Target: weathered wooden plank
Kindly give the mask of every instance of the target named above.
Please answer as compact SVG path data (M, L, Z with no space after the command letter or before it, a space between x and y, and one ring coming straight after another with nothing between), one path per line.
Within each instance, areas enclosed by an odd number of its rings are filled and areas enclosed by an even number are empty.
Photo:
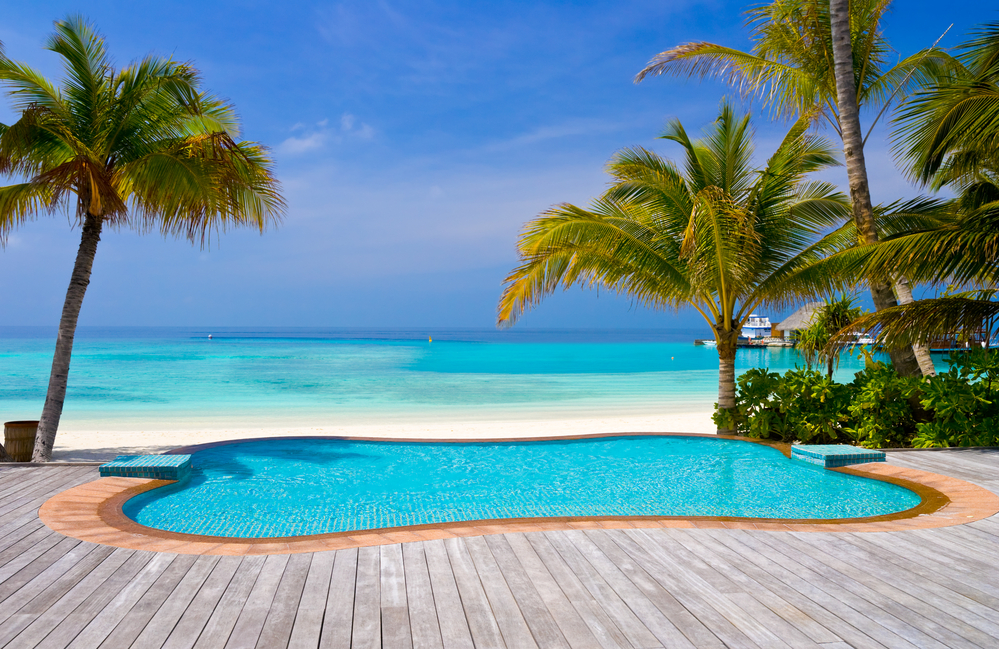
M131 646L137 649L161 645L166 649L178 647L190 647L198 638L240 564L241 557L200 557L189 575L193 577L189 584L186 576ZM211 564L207 574L201 565L203 561Z
M176 558L174 554L158 553L148 559L148 563L129 581L121 587L109 602L98 609L90 622L74 637L70 637L68 646L72 649L97 647L110 635L131 609L154 584ZM81 611L79 610L73 613L78 615Z
M0 569L0 589L9 588L8 580L26 566L34 564L37 559L57 544L74 545L75 539L69 539L54 533L46 527L41 527L37 532L29 535L20 543L11 546L10 550L16 554L7 558L6 562Z
M668 534L693 551L703 547L737 565L748 575L774 592L778 592L795 606L854 647L865 649L902 646L909 648L911 644L897 636L861 613L850 608L817 586L803 579L780 563L758 555L748 548L739 544L735 535L717 534L718 530L698 530L690 533L685 530L656 530L657 534Z
M945 578L949 577L957 580L961 592L981 603L999 610L999 595L996 591L994 579L982 574L989 575L987 568L980 566L978 570L969 572L957 560L950 557L940 548L929 543L914 542L905 534L867 534L858 537L889 552L905 555L911 558L913 564L921 564Z
M506 646L499 626L490 609L490 604L476 571L475 566L462 538L450 538L443 541L453 576L461 599L461 603L471 636L477 649L501 649ZM437 541L427 541L429 559L430 549ZM445 635L445 646L448 639Z
M40 616L48 612L52 605L84 579L93 571L99 571L108 556L112 554L112 549L88 544L81 544L24 585L4 603L2 618L11 618L3 627L0 637L0 646L36 620ZM104 568L114 568L127 558L127 554L120 552Z
M727 619L698 598L724 600L724 595L716 591L705 582L694 585L681 574L670 574L670 571L684 572L682 567L674 565L667 568L618 530L607 536L601 531L573 532L572 537L577 546L582 548L584 543L591 543L594 549L589 551L597 558L597 549L653 603L688 642L699 647L753 647L751 638L739 630ZM641 558L641 566L628 552ZM699 587L701 592L692 592Z
M716 643L720 638L728 647L748 643L764 647L797 646L811 646L816 644L795 628L773 615L753 598L736 600L737 593L722 593L684 564L665 553L644 535L623 531L610 537L596 532L587 535L597 543L604 538L601 547L620 565L629 565L626 560L613 552L612 541L635 561L633 569L646 572L673 595L686 610L675 622L695 645L704 646L707 641ZM782 632L777 634L774 625ZM770 624L763 624L766 618Z
M265 562L265 556L250 556L242 559L200 634L189 639L190 645L196 649L217 649L226 645L242 610Z
M151 558L151 554L117 549L67 591L59 590L63 593L49 605L38 616L18 637L17 642L29 646L50 649L63 649L135 575Z
M561 532L547 532L538 534L530 533L527 537L551 570L558 563L545 556L546 544L541 542L539 535L556 554L559 561L563 562L584 587L594 601L599 610L603 611L613 622L613 626L620 630L629 643L636 648L662 646L654 631L648 628L625 600L582 555L576 548Z
M464 539L464 543L474 563L478 576L504 640L507 646L528 648L537 646L537 641L533 636L531 628L528 624L483 537L469 537ZM550 626L561 636L552 622Z
M352 649L379 649L381 645L381 632L380 563L380 549L376 547L359 547L357 558L357 574L354 595L354 612L351 645Z
M492 555L535 640L540 647L570 647L568 641L543 600L531 578L504 537L499 534L482 538ZM582 628L586 633L591 644L596 645L596 640L586 631L585 624Z
M101 649L117 649L130 646L156 613L163 603L191 570L197 558L193 555L178 555L164 572L130 609L101 644Z
M296 554L289 557L288 563L273 599L269 606L266 619L256 645L261 649L284 648L288 646L297 612L304 590L313 554Z
M421 542L426 562L432 589L433 599L441 634L441 639L445 649L472 649L474 645L455 577L453 573L446 548L442 540Z
M411 649L413 644L410 624L402 549L399 544L380 546L380 581L382 646L387 647L397 647L403 649Z
M17 548L25 543L25 539L32 536L38 537L47 535L51 531L36 518L32 517L25 517L18 523L10 526L0 539L0 566L3 566L13 558L17 557L20 552Z
M798 564L793 556L788 557L772 551L764 544L758 542L747 534L733 534L728 530L704 530L712 537L731 548L736 549L742 557L764 566L771 574L798 591L807 593L810 597L866 633L870 638L883 645L909 648L919 646L913 643L906 637L917 631L879 608L861 599L844 592L824 577ZM844 636L846 641L855 644L853 640ZM832 629L839 635L844 635L837 629Z
M337 551L333 569L320 642L320 649L349 649L351 644L358 552L357 548Z
M749 533L744 537L754 542L759 551L769 553L771 557L793 555L796 564L812 575L821 576L835 586L839 598L844 601L856 602L855 606L865 608L869 615L882 619L884 624L917 646L938 648L962 646L966 641L942 625L926 619L894 598L900 592L886 584L871 588L879 580L862 578L859 572L855 572L855 576L864 579L863 583L842 572L829 563L817 560L808 553L795 550L787 543L794 538L789 535L776 536L771 533ZM916 603L914 599L909 599L910 604Z
M948 620L947 626L974 642L987 645L999 636L999 624L978 613L988 613L988 609L964 597L926 581L913 573L887 570L876 557L860 552L856 546L840 536L815 535L799 539L789 538L789 542L796 545L800 542L806 544L801 546L805 552L809 546L815 549L813 555L858 581L876 578L871 587L879 591L886 587L892 592L892 597L933 620ZM990 617L995 617L999 612L992 611Z
M4 602L0 610L0 646L6 646L47 610L49 605L68 591L92 570L98 567L111 552L111 550L83 544L79 544L32 579L28 581ZM25 643L18 643L24 646L32 646Z
M504 535L512 548L538 588L539 592L558 623L570 645L584 647L588 645L587 634L601 647L607 649L619 647L628 648L632 645L586 589L580 580L569 568L544 536L536 534L533 538L534 543L523 533ZM579 621L586 626L586 631L577 627Z
M994 623L999 623L999 608L988 603L992 596L967 584L946 571L937 570L926 562L908 559L899 555L896 548L887 549L874 542L876 536L868 534L846 535L842 538L874 561L885 567L891 577L895 578L903 572L909 577L916 577L924 581L933 592L945 597L950 597L961 606Z
M401 545L405 575L406 593L413 648L418 649L443 649L444 645L434 601L434 596L423 543L418 542Z
M288 645L289 649L315 649L319 646L327 600L329 593L335 557L335 552L321 552L313 555L292 630Z
M264 563L242 608L228 640L224 646L228 649L244 649L257 646L264 625L276 593L290 560L289 555L270 555L265 558Z
M215 566L211 573L195 593L194 597L183 611L176 624L166 637L163 649L191 649L199 639L209 621L214 615L220 601L227 592L231 592L230 585L242 562L242 557L222 557ZM140 646L141 636L133 646ZM164 637L158 633L155 638Z
M641 581L641 587L635 584L620 567L579 531L572 532L551 532L550 537L561 537L574 546L582 556L628 605L646 628L653 633L659 642L668 647L694 647L691 642L660 608L673 607L675 613L683 610L671 595L647 578ZM633 577L638 578L638 571L629 569L633 566L629 563L625 568L631 572ZM656 601L648 599L651 592ZM714 646L722 645L716 640Z
M0 582L0 622L23 605L29 599L45 588L50 583L71 569L85 556L96 550L92 544L83 544L75 539L63 538L36 559L20 567L17 571ZM13 607L7 605L9 599L17 605ZM21 592L27 586L27 591Z
M572 648L597 649L602 645L566 596L527 540L521 535L495 535L486 538L499 562L500 557L508 552L514 557L521 568L522 574L516 578L511 577L511 572L504 567L504 572L522 608L526 605L521 603L522 591L527 590L527 597L536 597L549 613L566 641ZM511 562L510 558L504 558L501 567Z
M726 585L724 590L729 594L748 594L815 643L838 642L840 638L821 625L810 616L763 584L749 576L746 572L709 551L702 542L698 544L696 553L660 530L635 530L626 532L641 545L653 553L660 552L680 563L703 578Z

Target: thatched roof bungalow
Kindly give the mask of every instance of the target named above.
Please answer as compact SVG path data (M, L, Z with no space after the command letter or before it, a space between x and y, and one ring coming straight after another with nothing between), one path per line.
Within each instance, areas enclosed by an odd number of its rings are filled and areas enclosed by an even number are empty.
M818 310L824 306L824 302L809 302L797 310L775 326L776 330L780 331L782 336L786 338L793 332L805 329L809 327L814 319Z

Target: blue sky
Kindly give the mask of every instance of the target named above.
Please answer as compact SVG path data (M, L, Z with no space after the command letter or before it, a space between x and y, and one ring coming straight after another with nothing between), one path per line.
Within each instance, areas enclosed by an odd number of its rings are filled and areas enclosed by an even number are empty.
M119 66L152 52L194 62L203 74L205 87L233 101L242 117L245 137L272 147L289 206L286 222L269 233L229 232L205 250L154 235L110 231L103 237L81 319L81 325L198 325L492 327L503 276L516 264L515 241L523 223L558 201L585 203L606 186L602 165L621 146L644 145L669 155L676 151L654 139L668 117L678 117L694 133L711 121L727 88L717 83L655 78L635 86L631 78L656 53L683 41L706 40L748 48L742 13L747 3L722 1L506 2L384 2L369 0L338 3L270 2L54 2L8 3L0 31L8 55L58 78L59 60L41 48L54 20L81 11L98 26ZM0 254L0 325L56 325L79 238L63 215L43 216L15 233ZM525 327L683 327L697 324L699 315L650 313L613 294L574 290L551 298L520 321ZM943 46L956 45L974 24L999 17L986 3L957 0L945 4L897 0L886 33L902 56L932 43L953 22ZM875 132L867 151L876 203L918 194L896 173L881 132ZM757 115L758 152L764 155L780 136L782 126ZM845 185L845 169L826 177ZM8 123L16 117L3 105L0 120Z

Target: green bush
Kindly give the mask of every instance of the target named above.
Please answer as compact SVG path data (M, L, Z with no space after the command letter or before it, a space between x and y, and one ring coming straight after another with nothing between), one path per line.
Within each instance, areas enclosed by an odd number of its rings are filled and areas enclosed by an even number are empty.
M999 446L999 351L983 350L952 354L948 361L950 369L934 378L900 377L888 365L868 359L865 369L857 373L850 384L838 383L822 373L808 369L789 370L783 376L757 367L746 372L737 378L736 408L734 412L715 414L716 424L735 428L737 432L755 438L812 444L831 443L851 443L872 448L968 446Z
M963 354L953 354L949 360L950 369L925 383L923 389L922 405L933 412L932 420L917 425L917 433L911 441L912 446L919 448L961 446L999 446L999 406L995 387L999 389L999 351L982 349Z
M819 372L807 369L789 370L783 377L763 369L751 369L737 378L737 385L735 425L738 432L760 439L774 439L787 442L798 441L809 443L836 443L850 439L842 427L847 422L846 409L850 397L848 387L835 382Z
M924 383L922 377L901 377L890 367L883 363L875 362L856 374L855 379L849 386L851 394L847 408L851 420L847 430L855 443L868 448L895 448L908 446L916 431L916 414L913 407L914 401L918 403Z

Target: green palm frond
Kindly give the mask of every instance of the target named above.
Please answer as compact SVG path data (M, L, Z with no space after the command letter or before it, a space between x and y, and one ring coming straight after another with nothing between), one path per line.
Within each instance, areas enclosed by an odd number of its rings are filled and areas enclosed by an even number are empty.
M962 293L938 298L920 300L910 304L893 307L861 317L840 335L856 332L871 332L877 344L886 349L896 349L917 344L928 344L935 340L955 337L972 339L990 322L994 322L999 315L999 301L995 300L997 290L983 290Z
M959 46L955 64L938 71L931 84L914 94L906 103L895 121L895 153L909 166L911 177L918 182L936 187L952 183L960 188L975 180L975 170L983 164L994 170L999 156L999 60L999 22L984 25L975 30L973 39Z
M996 280L999 267L999 202L986 204L974 210L962 212L946 220L947 211L933 211L935 218L946 219L941 225L917 231L904 231L875 245L860 248L854 252L855 258L863 264L864 272L876 276L891 272L903 274L913 281L922 282L964 284L987 284Z
M197 70L189 64L152 56L115 71L104 47L103 39L83 18L73 17L58 23L47 47L61 56L67 73L59 88L28 68L0 55L0 83L4 83L21 112L18 121L0 130L0 173L22 177L25 186L42 188L45 206L65 202L70 195L75 196L77 217L96 216L109 225L133 226L141 231L154 230L205 245L209 237L233 227L251 227L261 231L280 220L285 208L268 150L255 142L238 142L239 123L232 105L202 91ZM0 209L0 223L9 228L24 220L26 209L35 209L43 203L17 199L25 190L13 185Z
M719 79L747 98L757 98L777 116L792 117L813 113L825 116L833 128L838 130L836 92L828 2L820 0L776 0L747 10L747 23L753 45L750 52L705 42L686 43L658 54L635 77L636 84L649 76L668 75ZM852 44L854 53L854 73L859 105L885 108L925 81L955 67L956 61L947 53L935 48L923 51L889 66L892 51L881 31L881 22L892 0L854 0L850 3Z
M674 309L687 304L698 310L716 331L735 332L759 303L784 304L829 288L833 281L804 270L831 249L822 232L841 223L850 211L845 197L828 183L804 182L804 175L835 162L827 143L804 133L805 126L797 123L763 170L753 169L746 160L752 149L750 124L724 104L720 115L701 140L691 141L679 121L671 124L667 136L684 146L686 170L644 149L624 149L607 165L615 183L588 209L562 204L528 223L518 245L522 263L508 276L499 307L499 324L510 324L523 312L559 288L601 286L625 294L653 308Z
M45 209L53 209L55 206L50 189L47 186L29 183L22 183L0 187L0 244L4 244L12 230L33 219Z

